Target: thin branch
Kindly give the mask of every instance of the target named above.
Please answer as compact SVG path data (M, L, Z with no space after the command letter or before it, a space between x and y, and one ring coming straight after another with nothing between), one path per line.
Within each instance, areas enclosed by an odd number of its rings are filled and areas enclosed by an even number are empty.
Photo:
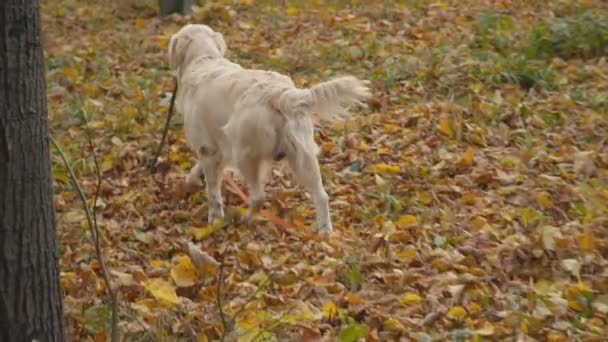
M95 246L100 262L112 301L111 336L111 341L118 342L119 338L118 321L119 311L118 292L112 286L108 271L105 262L102 257L101 247L99 236L99 230L97 222L97 202L99 197L102 177L98 159L92 139L92 135L88 125L88 118L85 111L83 109L83 117L85 128L85 132L87 136L89 145L94 163L97 180L93 204L93 229L95 232Z
M175 100L178 89L178 83L176 78L174 78L175 83L174 90L171 97L170 104L167 115L167 117L163 131L163 134L159 145L154 157L149 166L150 172L155 173L157 167L157 163L162 151L168 132L170 123L173 113Z
M87 136L88 140L89 147L90 147L95 167L97 182L96 187L93 204L93 218L96 235L98 235L97 221L96 217L97 203L100 191L101 183L101 172L97 156L95 152L95 148L92 141L92 136L90 130L88 126L88 119L86 113L83 108L83 117L85 128L85 132ZM97 240L96 243L100 243Z
M275 272L271 272L267 277L249 297L241 307L233 316L233 319L235 322L239 315L243 313L246 308L255 298L265 287L270 281L272 276L273 276L277 273Z
M225 250L222 254L222 258L220 261L218 278L217 283L216 305L217 305L219 311L222 324L223 328L221 339L223 342L225 339L226 333L228 330L228 326L225 319L225 315L223 311L221 296L222 297L221 291L221 287L223 283L224 258Z
M118 294L112 285L109 272L104 259L98 235L98 229L95 216L91 213L91 209L87 203L85 194L76 177L72 168L63 151L53 137L49 133L49 139L58 152L66 167L73 185L78 193L83 205L89 226L89 229L94 240L96 255L101 267L102 275L111 298L112 312L111 341L114 342L119 342L118 319ZM97 192L95 196L95 202L97 199L100 187L100 180L99 169L96 162L96 166L99 177L98 178Z

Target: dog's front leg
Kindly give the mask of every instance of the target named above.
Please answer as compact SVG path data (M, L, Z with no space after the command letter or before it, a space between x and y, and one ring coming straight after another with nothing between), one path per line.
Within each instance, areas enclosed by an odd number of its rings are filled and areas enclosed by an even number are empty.
M245 220L247 224L251 223L263 205L265 197L264 194L264 185L261 162L256 159L244 158L239 161L239 169L247 185L250 196L249 210Z
M249 211L246 217L246 223L251 225L251 223L263 205L264 201L264 196L263 185L257 183L254 185L249 187L250 189L250 196Z

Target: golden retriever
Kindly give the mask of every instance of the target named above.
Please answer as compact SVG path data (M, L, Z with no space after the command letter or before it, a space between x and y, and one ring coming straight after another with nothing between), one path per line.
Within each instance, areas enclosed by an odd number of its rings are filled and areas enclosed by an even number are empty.
M333 118L345 114L348 106L359 104L370 97L368 82L348 76L321 83L307 89L296 88L290 77L271 71L245 69L225 58L226 46L223 36L205 25L189 24L171 37L168 51L170 66L176 70L178 85L177 110L183 114L187 140L198 155L199 159L186 178L187 186L202 186L201 177L204 173L209 205L208 222L224 215L220 188L224 169L228 167L238 171L246 183L250 193L248 221L254 216L264 202L264 189L273 161L285 159L299 183L310 193L315 206L318 232L322 234L329 234L332 230L327 194L323 186L317 156L318 150L313 133L313 116L316 111L326 118Z

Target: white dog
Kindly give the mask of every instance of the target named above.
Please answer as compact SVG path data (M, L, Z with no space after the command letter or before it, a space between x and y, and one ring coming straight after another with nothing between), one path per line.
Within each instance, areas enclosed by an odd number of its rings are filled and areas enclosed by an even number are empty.
M326 234L332 231L327 194L324 189L317 159L318 148L313 137L313 113L319 112L329 118L345 113L345 108L351 105L359 104L371 95L366 82L352 77L344 77L319 84L309 89L297 89L289 77L274 72L259 70L248 70L224 58L226 46L223 36L204 25L186 25L171 38L168 51L171 67L176 69L179 93L177 100L177 110L183 114L187 140L198 153L199 159L185 180L188 186L202 186L201 175L205 176L209 205L209 222L224 215L220 189L224 168L229 167L238 170L247 184L250 194L249 220L257 213L264 200L264 187L273 161L285 158L298 181L311 195L316 210L317 226L320 233Z

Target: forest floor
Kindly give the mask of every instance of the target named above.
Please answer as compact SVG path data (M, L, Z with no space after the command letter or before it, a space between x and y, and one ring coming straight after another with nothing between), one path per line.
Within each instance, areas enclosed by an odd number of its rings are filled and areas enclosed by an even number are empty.
M608 321L608 4L600 0L527 0L281 1L232 0L209 1L188 17L158 17L156 1L45 0L42 5L51 132L67 154L92 204L96 186L95 165L86 132L90 130L102 177L96 211L102 245L115 284L120 290L120 330L126 340L208 340L219 339L296 341L301 340L379 341L400 340L489 340L606 341ZM160 171L153 175L145 167L159 144L173 83L166 54L169 37L187 23L205 23L225 35L230 59L246 67L275 70L290 75L299 86L308 86L344 73L372 81L373 99L346 122L321 122L316 137L321 149L319 156L336 232L322 241L314 237L314 213L309 196L293 183L286 170L274 170L265 207L297 228L287 229L260 216L250 227L236 224L206 225L207 201L204 191L186 196L179 188L195 157L186 145L180 117L174 118ZM82 206L56 150L52 150L66 327L71 340L107 340L110 321L109 300ZM223 267L195 267L179 242L187 239L221 263ZM227 209L237 215L246 207L239 197L223 189Z

